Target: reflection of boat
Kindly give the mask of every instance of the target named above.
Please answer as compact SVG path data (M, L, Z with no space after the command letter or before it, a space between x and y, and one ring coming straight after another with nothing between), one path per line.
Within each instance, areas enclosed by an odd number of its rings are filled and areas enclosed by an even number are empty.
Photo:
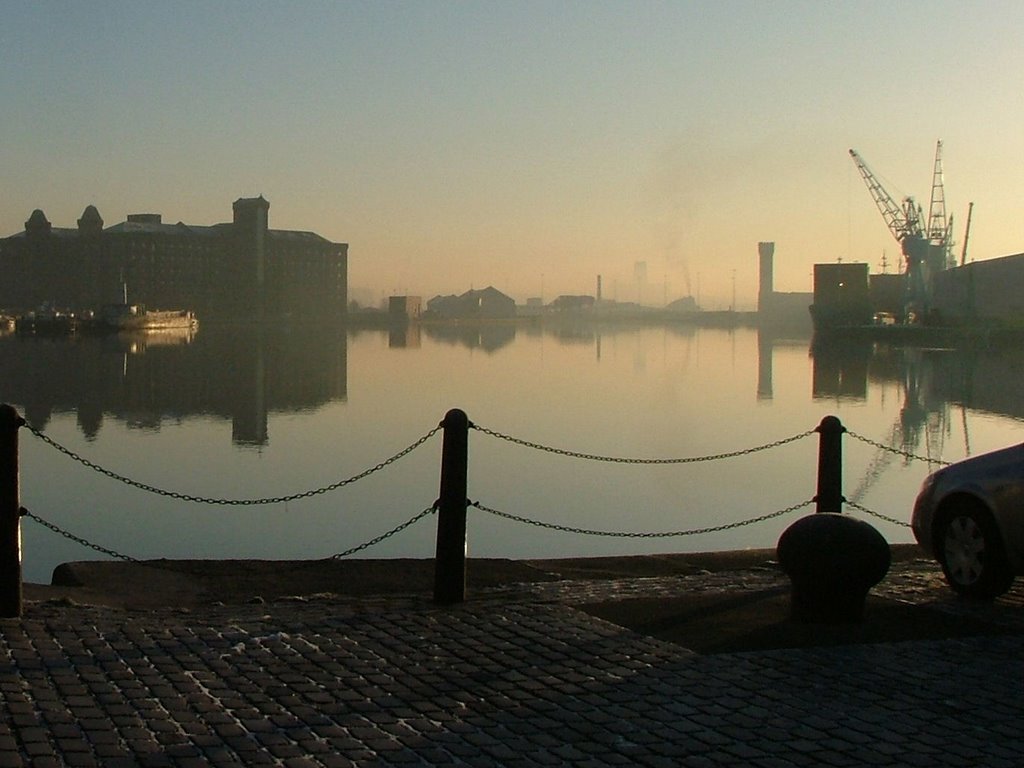
M187 310L148 310L144 305L130 304L116 304L103 307L96 321L98 327L105 330L126 331L149 331L183 329L193 329L199 324L193 311Z
M192 343L195 337L196 331L194 326L190 327L164 328L139 330L124 330L104 335L105 347L130 354L142 354L148 349L159 347L171 347L187 345Z

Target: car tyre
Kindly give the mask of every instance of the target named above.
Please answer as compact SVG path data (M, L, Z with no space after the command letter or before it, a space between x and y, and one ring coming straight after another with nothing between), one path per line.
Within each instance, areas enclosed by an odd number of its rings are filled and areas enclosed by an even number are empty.
M974 503L959 506L943 516L937 534L937 549L944 575L949 585L957 592L966 597L985 599L992 599L1006 592L1012 584L1014 577L1006 556L999 530L988 511Z

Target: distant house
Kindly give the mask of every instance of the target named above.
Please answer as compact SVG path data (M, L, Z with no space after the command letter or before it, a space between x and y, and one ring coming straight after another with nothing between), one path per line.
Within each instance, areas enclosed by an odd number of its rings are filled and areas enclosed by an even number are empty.
M501 319L516 317L516 306L514 300L491 286L480 290L471 290L461 295L436 296L427 302L427 314L431 317L442 319Z
M666 306L667 311L680 313L693 313L699 311L694 296L687 296L673 301Z
M531 297L526 299L525 304L517 305L517 317L540 317L545 311L543 300L539 297Z
M549 306L552 311L559 312L577 312L592 309L595 303L595 297L587 295L562 295L554 299Z

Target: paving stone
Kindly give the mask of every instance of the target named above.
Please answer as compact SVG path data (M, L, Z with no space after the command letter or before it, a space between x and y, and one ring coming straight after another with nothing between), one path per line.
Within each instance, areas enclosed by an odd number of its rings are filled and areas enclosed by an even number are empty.
M9 665L0 673L0 692L7 714L0 726L0 764L71 765L353 765L645 765L795 767L801 766L1024 764L1019 682L1024 676L1024 588L987 607L962 606L947 596L934 566L923 564L892 572L882 586L886 593L1003 623L1015 633L1001 637L701 657L675 645L628 633L572 609L573 603L693 590L726 590L778 584L778 573L712 574L696 577L528 585L507 598L495 591L448 610L414 599L305 601L137 614L80 606L29 603L24 619L0 621L0 648L8 650ZM975 712L985 712L984 721L963 726Z

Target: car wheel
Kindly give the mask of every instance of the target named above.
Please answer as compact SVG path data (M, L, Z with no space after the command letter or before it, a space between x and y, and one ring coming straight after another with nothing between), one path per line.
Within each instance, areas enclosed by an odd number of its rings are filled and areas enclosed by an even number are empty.
M938 535L940 561L946 580L953 589L964 596L976 598L994 598L1008 590L1014 578L1006 557L999 532L989 513L976 505L961 507L944 516Z

